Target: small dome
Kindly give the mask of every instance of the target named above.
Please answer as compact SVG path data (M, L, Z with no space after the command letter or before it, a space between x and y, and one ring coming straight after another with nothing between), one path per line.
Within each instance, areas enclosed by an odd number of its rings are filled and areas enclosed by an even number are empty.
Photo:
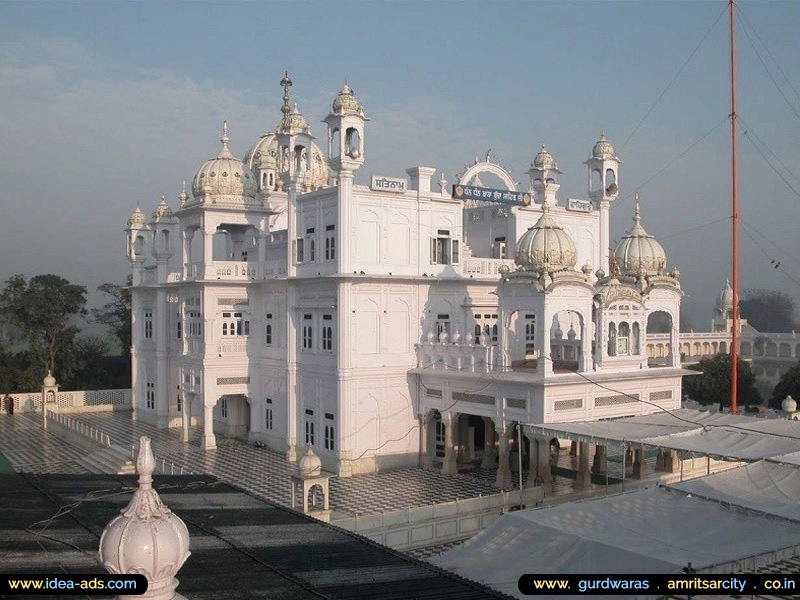
M729 281L727 279L725 287L718 297L717 307L721 309L729 309L729 310L733 308L733 291Z
M303 476L311 476L320 475L322 468L321 459L314 453L312 445L309 443L307 446L307 451L305 456L300 460L299 467L299 474Z
M515 260L516 264L526 270L546 272L571 269L575 266L577 258L576 248L570 236L549 214L549 205L545 202L542 206L542 215L537 222L524 233L517 244Z
M345 83L332 104L332 113L338 115L343 115L354 114L363 117L364 113L362 106L356 97L352 89Z
M167 219L171 218L172 214L170 209L166 201L165 196L162 195L161 199L154 212L152 216L152 221L157 222L163 219Z
M269 132L260 137L247 152L243 161L246 167L257 173L259 169L276 171L276 179L279 180L278 173L288 170L281 165L281 159L279 155L279 144L275 132ZM308 183L311 190L326 187L328 180L328 166L321 149L312 141L311 146L312 159L311 164L311 175ZM279 123L277 129L281 128Z
M310 133L310 127L307 121L300 111L297 103L295 103L291 109L281 120L278 127L278 131L281 133L293 134L300 133Z
M142 212L138 206L133 212L129 218L127 223L129 229L135 229L142 228L146 226L146 218L143 212Z
M592 156L596 158L613 158L615 155L615 149L602 133L601 136L594 146L592 152Z
M223 134L221 138L222 147L218 155L205 162L198 170L193 178L192 187L193 197L198 198L205 196L226 196L254 198L257 190L256 181L252 171L231 153L228 147L227 123L223 124Z
M784 412L795 412L797 409L797 402L793 399L791 395L788 395L782 402L781 407Z
M50 370L48 370L47 374L43 380L43 385L46 387L54 387L56 384L56 380L53 376Z
M542 145L542 149L535 157L532 166L537 169L544 170L551 170L556 168L556 164L554 159L550 153L547 150L544 143Z
M649 275L657 275L662 272L666 264L666 255L664 249L655 238L647 233L641 224L638 199L637 199L634 218L634 228L625 236L617 247L614 254L621 273L628 276Z
M142 436L136 463L139 486L127 506L105 528L100 539L99 552L102 565L110 574L144 574L148 581L148 590L173 590L178 585L174 576L189 556L189 533L183 521L163 504L158 494L152 487L152 476L155 466L155 460L150 447L150 439Z

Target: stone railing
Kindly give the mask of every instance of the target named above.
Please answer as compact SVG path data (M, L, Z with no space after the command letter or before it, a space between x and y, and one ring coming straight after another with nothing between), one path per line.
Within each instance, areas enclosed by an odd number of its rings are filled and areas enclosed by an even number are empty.
M473 258L464 258L463 263L462 272L466 275L470 275L499 276L499 271L501 266L506 266L513 271L516 267L514 260L510 259L480 258L471 257Z
M245 353L247 349L247 342L243 340L239 341L233 341L217 342L217 354L238 354Z
M94 427L61 414L48 410L47 416L48 427L55 423L86 439L87 441L91 441L107 447L111 447L111 440L108 434Z
M112 390L60 391L56 392L56 411L64 413L99 412L130 410L132 406L131 389L117 389ZM41 411L41 392L22 393L8 394L13 399L15 412L36 411ZM5 412L7 406L0 396L0 412Z
M154 472L163 475L178 475L193 474L192 472L165 459L154 456L155 462L155 468ZM134 443L130 447L130 455L131 461L135 463L136 461L139 445Z
M429 333L425 341L415 345L417 353L417 367L422 368L429 367L447 369L447 368L473 372L489 372L495 370L497 347L487 343L487 336L483 335L479 337L478 344L474 343L472 335L468 334L462 343L459 333L455 333L451 340L448 335L444 333L439 336L439 341L435 343L433 334Z
M192 263L185 266L186 273L185 277L178 273L171 273L168 277L168 281L189 281L200 279L235 281L250 281L285 277L287 270L285 261L276 260L263 262L231 261L215 261L207 267L201 263Z
M489 526L513 506L524 505L529 506L538 504L543 498L542 487L534 487L522 491L518 490L441 503L376 514L350 517L332 521L333 524L357 533L396 550L407 550L467 539Z

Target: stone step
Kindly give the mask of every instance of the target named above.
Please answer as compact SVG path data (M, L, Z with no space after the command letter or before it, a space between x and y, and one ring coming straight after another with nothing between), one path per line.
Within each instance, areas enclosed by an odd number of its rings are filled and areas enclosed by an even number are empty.
M76 460L76 462L91 473L104 474L129 474L135 472L135 467L129 457L118 448L111 447L92 452Z

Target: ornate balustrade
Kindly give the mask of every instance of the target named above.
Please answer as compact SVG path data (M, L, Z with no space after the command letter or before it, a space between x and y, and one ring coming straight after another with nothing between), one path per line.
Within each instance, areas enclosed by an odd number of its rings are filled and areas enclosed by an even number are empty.
M474 275L499 276L499 268L506 265L510 270L514 270L516 267L514 260L510 259L478 258L473 257L464 259L462 268L465 275Z
M455 333L451 340L445 332L439 336L439 341L434 341L434 333L429 333L424 341L415 345L417 353L418 367L423 368L428 367L446 369L453 369L474 372L488 372L496 370L495 357L497 350L496 346L488 345L488 337L482 334L475 345L473 335L468 334L462 343L459 333Z

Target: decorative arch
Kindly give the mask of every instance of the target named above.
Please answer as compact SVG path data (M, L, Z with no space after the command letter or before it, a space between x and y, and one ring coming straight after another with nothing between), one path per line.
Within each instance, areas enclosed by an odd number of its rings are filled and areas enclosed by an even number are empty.
M484 173L489 173L498 177L503 183L509 191L517 191L515 183L511 175L507 170L500 166L491 162L479 161L466 169L460 177L458 181L459 185L466 185L470 183L475 176Z

